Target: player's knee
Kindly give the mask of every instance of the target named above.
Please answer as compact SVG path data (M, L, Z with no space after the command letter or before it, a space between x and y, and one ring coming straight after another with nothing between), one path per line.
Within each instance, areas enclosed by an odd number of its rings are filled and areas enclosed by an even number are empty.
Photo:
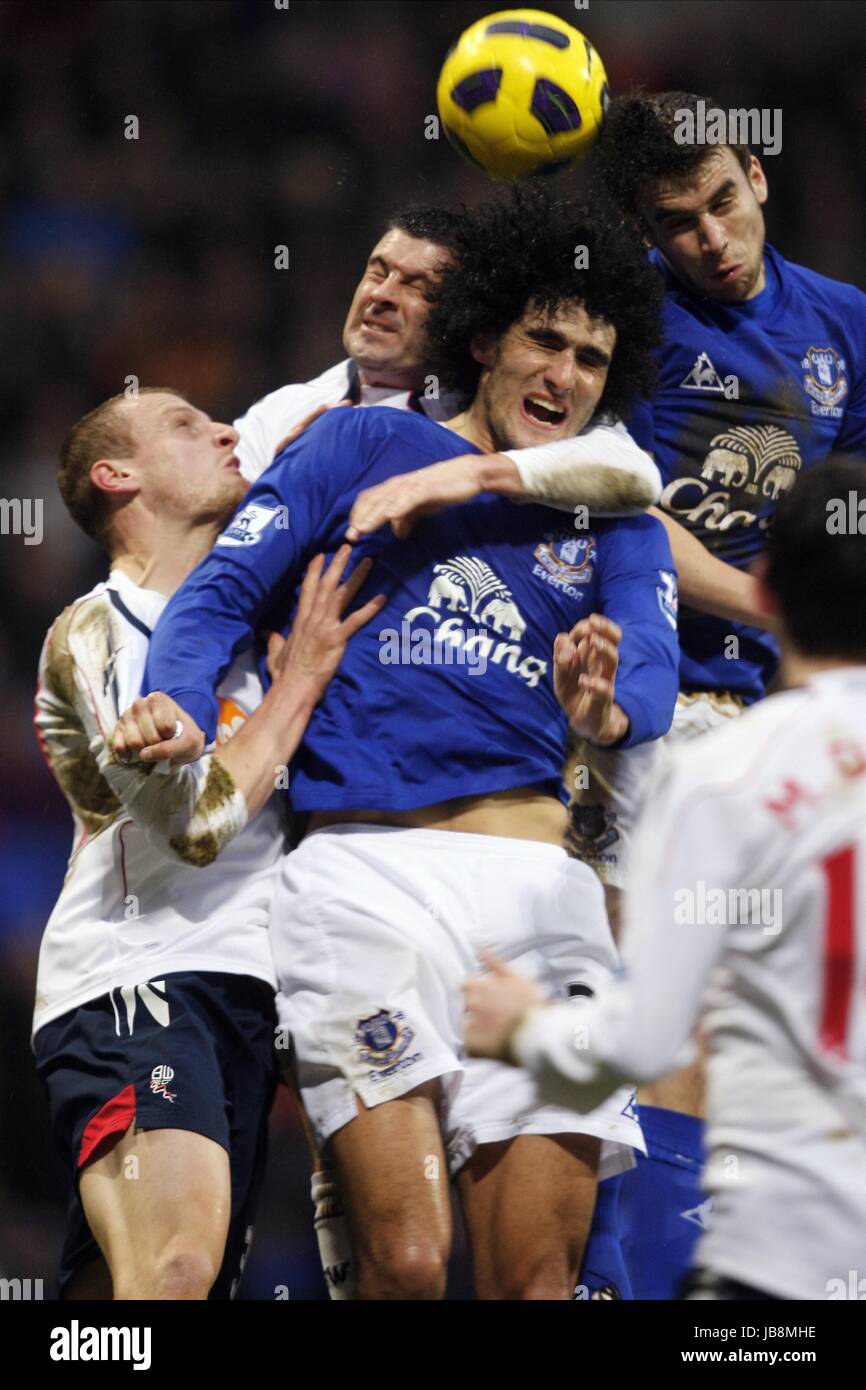
M361 1299L437 1300L444 1296L447 1272L444 1254L433 1241L414 1235L410 1238L403 1237L396 1231L373 1243L372 1247L361 1253L358 1263L358 1292Z
M172 1248L157 1260L153 1272L153 1298L168 1300L206 1300L219 1271L219 1261L207 1250L193 1246L188 1245Z
M577 1278L577 1269L562 1249L541 1249L514 1255L514 1259L502 1263L493 1287L484 1290L482 1297L504 1301L567 1300L572 1298Z

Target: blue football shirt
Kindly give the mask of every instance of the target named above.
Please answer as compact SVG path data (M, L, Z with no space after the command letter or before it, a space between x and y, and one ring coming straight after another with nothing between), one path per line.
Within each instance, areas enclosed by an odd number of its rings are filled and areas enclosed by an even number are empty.
M770 246L765 249L766 287L751 301L726 305L698 296L684 286L656 252L652 255L665 280L664 342L659 354L660 390L652 404L640 403L627 423L638 443L654 454L664 482L659 505L721 559L744 569L761 553L777 502L793 487L801 471L818 463L834 450L866 455L866 294L787 261ZM680 611L681 683L683 690L730 689L749 701L760 698L779 661L775 639L758 629L700 614L682 607ZM727 640L736 634L740 651Z
M375 556L375 566L356 602L385 591L386 608L350 641L343 661L311 720L290 772L290 801L300 811L351 809L400 810L527 785L560 796L567 720L553 693L552 652L554 637L594 610L609 615L624 629L616 697L631 719L624 747L659 736L669 728L676 696L678 648L675 626L675 575L666 531L652 516L599 522L590 530L576 531L569 515L484 494L474 501L421 521L407 541L396 541L386 527L355 550ZM330 411L287 448L253 486L214 548L168 602L151 642L144 689L167 691L214 737L217 709L213 691L230 662L262 625L287 630L305 568L317 551L332 555L343 539L352 502L360 490L403 472L472 450L463 438L420 415L383 408Z

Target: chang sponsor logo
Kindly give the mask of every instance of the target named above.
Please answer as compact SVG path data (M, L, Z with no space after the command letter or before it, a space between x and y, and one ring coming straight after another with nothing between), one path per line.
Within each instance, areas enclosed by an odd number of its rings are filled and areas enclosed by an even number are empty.
M776 501L793 487L802 464L797 441L788 431L773 425L737 426L713 436L698 477L688 474L671 480L661 493L660 506L682 522L711 531L750 527L756 524L763 530L770 525L771 515L759 515L755 509Z
M427 604L414 607L405 614L401 627L402 641L414 642L416 636L411 626L423 618L433 621L434 626L421 629L430 633L434 651L437 644L449 643L462 650L467 665L470 651L475 665L501 665L534 688L548 669L548 661L524 653L521 644L527 626L510 591L488 564L476 557L457 556L433 567L433 578L429 586Z

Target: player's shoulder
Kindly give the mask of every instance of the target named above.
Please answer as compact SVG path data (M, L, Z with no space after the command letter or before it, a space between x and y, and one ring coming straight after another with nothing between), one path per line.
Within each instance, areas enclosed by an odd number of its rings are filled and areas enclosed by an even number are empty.
M857 316L860 320L866 311L866 293L852 284L830 278L810 268L788 260L772 247L767 247L767 255L774 261L784 285L795 293L797 300L806 299L841 314Z
M393 436L410 439L426 438L454 440L454 434L441 422L429 417L420 410L410 409L397 409L388 405L364 407L359 413L364 417L371 432L385 436Z
M667 530L659 518L646 511L632 516L598 518L590 517L590 526L595 532L601 550L612 554L616 553L640 563L643 559L664 562L667 568L674 569L673 560Z
M74 686L72 675L83 654L105 645L111 621L111 606L106 582L101 582L88 592L75 599L60 612L51 625L44 640L40 662L41 684L57 695L71 699Z
M365 407L343 407L326 411L303 435L320 444L326 440L346 442L354 440L371 448L397 441L403 447L422 450L426 453L440 448L443 458L454 452L453 445L455 436L442 425L430 419L420 412L385 406ZM465 448L468 453L471 447L467 444Z
M167 600L155 591L143 589L118 571L113 571L107 579L96 584L91 590L72 601L56 618L45 639L45 648L54 647L63 649L81 661L105 660L109 648L119 647L119 637L128 644L130 639L148 641Z
M807 686L770 695L749 708L740 715L695 738L686 740L672 749L670 762L671 782L681 795L703 792L708 795L748 796L773 773L780 758L784 760L789 741L803 739L798 728L808 718L815 698Z
M107 581L101 581L88 592L74 599L60 612L51 625L46 636L46 643L57 642L66 643L72 636L87 630L89 626L105 624L111 608Z

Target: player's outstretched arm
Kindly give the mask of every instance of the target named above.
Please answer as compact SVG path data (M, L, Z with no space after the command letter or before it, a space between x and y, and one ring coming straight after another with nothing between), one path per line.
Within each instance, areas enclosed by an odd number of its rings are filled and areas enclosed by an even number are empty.
M380 594L346 617L346 609L355 599L371 570L372 560L361 560L346 583L341 583L351 551L347 544L339 550L326 570L322 554L312 560L300 590L297 612L287 640L272 633L269 644L269 667L273 681L260 706L227 743L215 749L211 757L229 774L232 784L243 797L248 817L253 816L270 796L301 741L311 714L341 661L348 639L381 610L386 598ZM134 760L146 764L170 759L172 768L178 766L177 747L184 741L201 756L205 737L180 706L160 691L138 699L119 721L114 736L114 752L120 761ZM174 737L178 724L182 733Z
M596 516L631 515L642 511L657 500L662 480L651 457L637 446L622 425L597 425L582 435L567 440L491 455L466 454L405 474L398 475L358 494L350 515L347 539L353 543L388 523L397 538L406 537L419 519L453 505L470 501L483 492L493 492L522 502L537 502L572 513L580 505Z
M267 660L273 681L258 710L225 745L213 754L228 771L243 795L251 817L274 791L280 773L295 754L313 712L340 663L349 639L382 609L387 596L378 594L357 610L345 615L369 575L373 562L368 558L360 561L345 584L341 582L352 550L347 544L338 551L326 570L321 553L312 560L301 587L297 612L287 639L271 633Z
M463 986L465 997L465 1045L470 1055L488 1058L524 1067L534 1076L544 1101L584 1113L597 1107L624 1082L635 1080L604 1062L604 1043L610 1044L618 1029L598 1006L598 1001L564 1004L547 1001L535 984L494 957L484 956L485 973L467 978Z
M749 574L717 558L688 530L663 511L653 507L650 512L663 523L667 531L678 576L680 598L687 606L727 621L738 622L769 630L773 629L772 619L758 604L758 582Z

